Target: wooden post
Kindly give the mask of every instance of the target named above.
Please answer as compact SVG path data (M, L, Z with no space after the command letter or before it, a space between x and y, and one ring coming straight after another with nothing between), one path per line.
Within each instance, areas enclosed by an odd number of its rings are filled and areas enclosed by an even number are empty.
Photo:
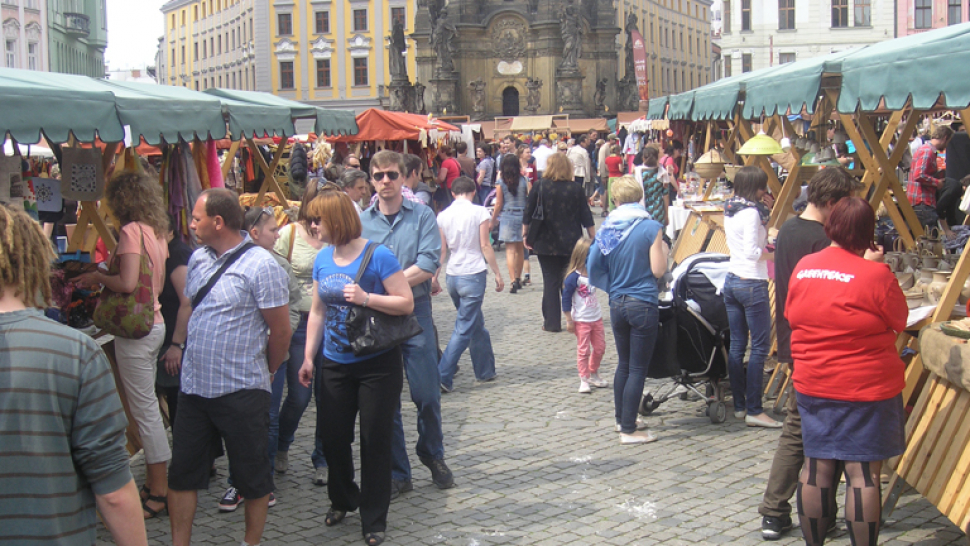
M223 161L222 168L222 172L223 180L226 180L233 163L233 161L240 147L240 141L233 141L226 156ZM237 183L237 187L242 187L242 186Z
M260 168L265 174L264 179L255 202L255 206L260 206L263 202L266 191L270 189L275 192L280 201L280 205L286 208L287 204L287 198L285 194L275 178L274 172L285 150L285 142L281 142L270 164L267 164L252 139L247 139L247 142Z
M782 224L786 221L789 214L793 213L792 205L802 190L799 181L799 175L802 167L801 163L802 153L793 148L792 153L795 160L793 167L789 171L786 181L781 190L776 196L776 200L772 209L768 224L769 227L780 228ZM794 130L786 116L781 116L782 125L788 134L794 134Z

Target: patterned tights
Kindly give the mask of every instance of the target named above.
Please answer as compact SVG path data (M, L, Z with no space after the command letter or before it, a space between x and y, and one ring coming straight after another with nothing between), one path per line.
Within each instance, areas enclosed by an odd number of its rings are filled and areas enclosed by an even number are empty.
M845 518L852 546L876 546L878 537L881 514L881 489L878 476L873 477L873 471L878 472L880 463L827 460L806 457L799 481L797 492L797 507L801 528L807 546L822 546L826 533L836 516L836 504L835 497L838 487L840 464L844 464L846 487Z

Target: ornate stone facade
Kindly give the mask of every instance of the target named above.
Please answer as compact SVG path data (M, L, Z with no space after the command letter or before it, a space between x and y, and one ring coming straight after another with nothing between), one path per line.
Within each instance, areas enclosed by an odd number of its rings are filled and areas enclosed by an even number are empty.
M497 116L568 113L581 117L594 116L608 106L614 112L616 108L619 54L616 38L622 31L617 25L617 12L610 0L450 0L445 9L443 0L420 0L412 35L417 48L417 80L429 82L428 112L468 115L476 119L491 119ZM442 59L441 53L451 54L451 59Z

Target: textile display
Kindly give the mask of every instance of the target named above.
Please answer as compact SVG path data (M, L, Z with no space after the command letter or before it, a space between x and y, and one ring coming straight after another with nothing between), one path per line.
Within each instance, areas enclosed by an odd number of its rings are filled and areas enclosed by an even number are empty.
M18 156L4 156L0 153L0 202L11 204L11 176L15 175L19 176L21 172L21 158Z
M102 159L101 152L96 148L89 149L73 148L62 148L62 168L61 193L64 199L79 201L98 201L104 196L105 180L102 165Z

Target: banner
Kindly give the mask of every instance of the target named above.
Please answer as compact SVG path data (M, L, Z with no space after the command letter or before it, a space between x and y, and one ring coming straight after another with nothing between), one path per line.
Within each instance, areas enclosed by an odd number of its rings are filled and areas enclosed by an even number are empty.
M641 101L649 101L649 96L647 69L647 60L644 41L642 35L635 28L631 33L631 37L633 41L633 52L636 78Z

